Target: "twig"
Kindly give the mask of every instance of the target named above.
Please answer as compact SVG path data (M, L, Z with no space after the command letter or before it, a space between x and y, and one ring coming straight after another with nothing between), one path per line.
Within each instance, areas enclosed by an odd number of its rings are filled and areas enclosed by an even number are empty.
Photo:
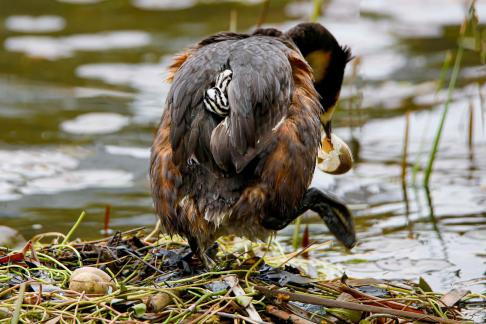
M23 304L25 290L26 288L26 282L25 282L21 284L19 290L19 296L18 294L17 299L15 302L15 306L13 315L11 320L11 324L17 324L19 321L20 313L22 304Z
M238 314L233 314L222 312L216 312L215 314L222 317L234 319L240 319L245 321L249 323L256 324L263 324L268 323L263 321L259 322L255 321L248 317L243 316ZM197 311L201 313L206 312L203 310L202 310Z
M155 267L138 256L126 248L124 248L120 250L122 250L126 253L133 257L134 258L141 262L148 267L157 272L161 274L165 274L164 272L159 269Z
M266 308L266 312L278 318L283 320L288 323L303 324L312 324L314 323L298 316L279 309L276 307L272 305L268 305Z
M63 264L59 261L52 257L46 254L38 252L38 256L42 256L40 257L45 258L52 262L56 264L60 267L65 270L70 274L73 272L70 270Z
M188 324L195 324L200 322L203 323L208 319L218 312L223 310L233 302L232 299L228 299L228 296L231 294L232 290L231 288L223 297L221 297L222 301L219 302L213 305L200 316L195 319L190 321ZM227 301L223 306L220 306L220 303L224 300L228 300Z
M425 314L419 314L411 312L375 306L359 304L357 303L322 298L315 296L293 293L281 290L273 290L260 286L256 286L255 289L268 296L278 297L280 300L289 301L289 300L328 307L334 307L369 312L386 314L423 321L447 324L462 324L462 321L447 319Z
M309 254L306 248L309 247L310 247L311 241L310 243L309 232L309 227L307 223L305 226L301 244L302 248L304 248L304 252L302 253L302 257L306 259L310 258L309 257Z
M108 241L112 239L113 237L114 236L110 236L101 239L83 242L81 243L76 243L72 245L75 246L84 246L84 245L100 243ZM144 227L146 226L142 226L123 232L116 233L122 236L138 232L146 228Z
M18 284L16 285L11 287L3 290L1 291L0 292L0 298L4 296L5 295L6 295L12 291L13 291L19 288L22 284Z
M469 114L468 133L468 143L469 151L472 152L473 147L474 123L474 108L472 103L470 103L469 108Z
M345 285L340 285L338 290L348 293L358 300L363 303L369 304L373 304L375 306L386 306L390 308L396 309L403 310L420 314L424 314L424 312L422 311L397 302L392 301L388 301L369 295ZM362 300L362 298L366 298L366 300Z
M468 294L470 291L466 289L462 288L455 288L445 294L441 297L440 301L444 306L448 307L452 307Z
M388 314L374 314L369 316L364 320L367 320L371 322L371 320L375 319L384 318L389 318L395 320L395 323L399 323L399 319L395 316Z
M243 296L247 294L245 292L238 283L238 279L235 275L232 275L225 277L224 280L232 289L235 296ZM245 308L248 314L251 319L258 322L262 322L262 319L256 309L254 305L250 302Z
M194 303L186 309L181 313L171 319L171 321L176 322L180 321L187 316L196 311L197 307L201 304L207 299L209 299L216 296L220 296L223 295L224 291L225 290L221 291L207 293L203 295Z
M30 241L33 243L36 243L40 241L46 237L51 237L53 236L59 238L65 238L65 236L63 233L53 232L46 232L48 233L43 233L36 235L33 237L32 237Z
M402 166L401 178L402 184L406 184L407 170L407 160L409 141L410 116L410 112L407 110L406 112L405 119L404 140L403 145Z
M301 250L297 252L293 252L289 257L277 266L277 268L279 268L283 266L291 260L309 251L311 247L313 247L316 242L315 241L311 241L308 245ZM317 248L323 245L329 244L330 241L326 241L326 242L321 243L315 247Z
M76 304L73 317L74 317L73 322L73 324L77 323L76 322L76 319L79 307L80 300L81 301L84 297L84 290L79 296L77 301Z
M156 223L156 225L153 231L146 236L143 240L144 242L148 242L151 238L157 235L157 237L160 233L161 227L161 222L159 218Z
M111 209L111 205L106 205L105 208L104 221L103 234L105 235L109 235L110 233L110 229L109 227L110 223Z

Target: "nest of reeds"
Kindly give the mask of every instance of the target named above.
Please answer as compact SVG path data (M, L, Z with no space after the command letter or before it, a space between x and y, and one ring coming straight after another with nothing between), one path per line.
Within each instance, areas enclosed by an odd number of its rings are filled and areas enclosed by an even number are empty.
M271 257L272 244L264 246L264 257L258 257L253 249L230 250L227 246L213 257L218 267L210 271L205 270L197 259L191 257L189 249L185 243L165 237L147 240L143 229L135 229L95 241L83 242L69 240L72 234L48 233L34 237L20 252L0 251L0 322L50 323L119 323L123 322L166 323L182 322L187 323L269 323L273 322L298 323L399 323L418 321L448 323L459 323L463 318L460 311L464 301L475 296L463 291L456 291L443 295L430 291L424 283L393 282L371 279L352 279L344 277L333 280L309 277L298 267L289 265L303 253L282 254L279 258ZM94 267L100 277L88 275Z

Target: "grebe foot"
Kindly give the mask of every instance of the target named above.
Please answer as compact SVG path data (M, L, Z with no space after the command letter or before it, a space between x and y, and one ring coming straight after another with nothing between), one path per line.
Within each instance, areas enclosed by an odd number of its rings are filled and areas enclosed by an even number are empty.
M346 248L351 249L357 242L352 214L343 202L331 193L315 188L309 188L305 194L298 208L294 211L286 215L268 216L262 220L262 225L266 228L272 230L281 230L303 213L309 209L319 214L320 218L324 221L331 232Z
M212 259L216 257L217 251L219 246L217 242L213 243L209 248L204 251L201 250L196 238L189 237L188 240L192 253L191 252L190 258L196 256L202 263L204 267L208 272L218 267L217 263Z
M310 188L306 193L303 200L302 205L318 213L321 218L325 223L331 232L346 248L350 249L355 245L357 241L352 214L343 202L333 194L316 188Z

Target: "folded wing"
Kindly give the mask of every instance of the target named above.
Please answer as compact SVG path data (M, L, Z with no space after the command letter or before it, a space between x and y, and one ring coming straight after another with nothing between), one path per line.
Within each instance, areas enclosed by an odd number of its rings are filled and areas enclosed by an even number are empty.
M271 143L272 135L287 115L293 86L292 69L288 59L290 48L278 39L264 36L243 37L226 34L231 36L216 38L217 42L206 44L195 50L176 74L168 101L168 105L172 115L171 141L175 154L175 159L180 162L194 155L198 162L211 164L226 172L240 173L247 165ZM229 115L223 118L206 110L202 102L205 91L211 87L218 74L225 69L232 70L232 79L228 87Z

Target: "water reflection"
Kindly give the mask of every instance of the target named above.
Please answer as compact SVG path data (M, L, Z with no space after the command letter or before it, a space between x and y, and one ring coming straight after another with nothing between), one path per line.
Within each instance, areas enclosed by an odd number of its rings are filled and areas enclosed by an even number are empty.
M41 231L65 231L84 208L89 212L86 222L79 229L79 234L89 238L102 227L104 209L107 204L113 206L111 227L118 229L155 223L147 181L149 148L154 130L159 120L168 86L164 81L171 55L210 33L227 29L231 10L237 10L239 31L253 28L261 8L261 1L236 2L139 0L120 2L116 10L110 9L112 2L88 0L37 1L38 7L25 0L19 0L1 8L0 17L6 28L0 30L0 204L0 223L17 228L27 237ZM414 177L412 165L426 161L446 94L445 90L436 91L439 70L447 50L456 47L456 33L464 14L461 0L399 0L392 4L383 0L326 1L322 22L344 43L351 46L356 57L355 73L349 68L335 125L337 134L353 145L357 165L349 174L333 178L317 171L312 184L333 190L349 203L355 214L361 242L350 254L337 245L321 247L313 255L330 261L350 275L414 279L423 275L435 289L445 290L456 284L484 276L486 229L486 142L484 116L486 70L477 57L467 54L459 88L455 91L429 193L421 187L421 173ZM310 1L272 1L266 24L285 29L310 16ZM311 214L306 218L313 239L324 241L332 238L317 217ZM406 177L401 177L405 122L404 111L410 111ZM486 3L478 0L477 9L480 21L486 19ZM293 229L290 225L277 239L287 244ZM89 10L91 18L79 18ZM468 137L473 139L472 151L468 145ZM475 116L470 127L470 110ZM485 289L476 285L473 290Z
M66 23L64 18L58 16L48 15L35 17L31 16L12 16L8 17L5 21L5 26L8 30L16 32L33 33L44 33L60 31L64 28Z
M60 126L63 131L73 134L101 134L114 133L120 131L125 126L129 124L129 118L115 113L89 113L78 116L71 120L64 121Z
M20 36L10 37L6 39L4 45L7 50L14 52L21 52L35 58L43 58L51 60L70 57L77 51L104 51L144 46L150 44L150 37L148 33L137 31L118 31L114 32L105 32L94 34L82 34L65 37L35 36Z

